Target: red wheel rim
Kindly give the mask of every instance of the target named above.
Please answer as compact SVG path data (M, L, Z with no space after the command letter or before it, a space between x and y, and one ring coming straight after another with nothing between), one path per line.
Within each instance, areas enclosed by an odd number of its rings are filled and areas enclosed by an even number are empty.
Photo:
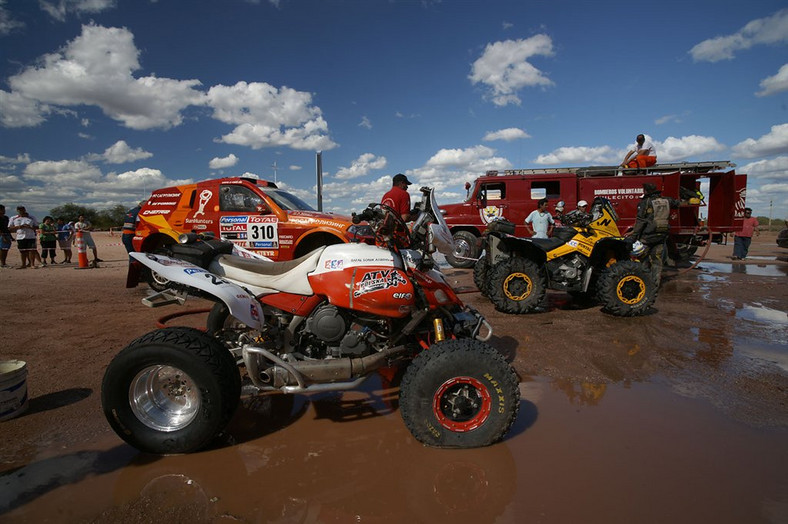
M454 432L466 432L476 429L484 423L490 414L492 403L492 398L487 388L478 380L472 377L463 376L453 378L443 383L438 389L433 398L433 411L440 424L445 428Z

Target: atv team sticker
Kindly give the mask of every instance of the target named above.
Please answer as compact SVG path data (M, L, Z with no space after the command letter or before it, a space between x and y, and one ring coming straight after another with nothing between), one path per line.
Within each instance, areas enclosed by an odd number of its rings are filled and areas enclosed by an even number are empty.
M354 285L353 297L356 298L368 293L408 284L406 278L395 269L389 269L385 270L371 271L364 274L359 282Z
M278 224L278 219L274 217L250 215L221 216L219 226L221 238L233 241L242 240L245 247L256 249L279 249Z

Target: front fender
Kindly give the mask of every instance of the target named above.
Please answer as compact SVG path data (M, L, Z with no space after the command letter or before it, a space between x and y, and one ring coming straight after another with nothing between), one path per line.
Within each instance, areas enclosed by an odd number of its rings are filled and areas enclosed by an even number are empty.
M490 258L489 260L492 265L501 260L517 255L532 260L541 266L546 263L547 255L543 249L528 239L517 237L511 235L496 233L488 233L487 246Z
M264 327L264 318L259 303L251 293L242 287L226 280L204 269L185 261L161 255L146 253L131 252L130 256L153 271L170 281L201 290L226 304L232 316L251 328L259 330Z
M628 260L631 249L631 245L628 241L621 237L608 237L599 240L594 246L590 259L592 265L604 264L612 258L619 260Z

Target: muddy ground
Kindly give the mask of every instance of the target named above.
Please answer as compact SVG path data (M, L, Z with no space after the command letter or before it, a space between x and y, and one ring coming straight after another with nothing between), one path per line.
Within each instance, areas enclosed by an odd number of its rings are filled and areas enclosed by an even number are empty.
M407 432L396 409L396 390L382 390L374 378L358 391L296 399L294 405L246 399L225 436L213 449L187 456L150 457L124 444L110 429L101 412L99 385L110 359L132 339L155 328L165 314L195 312L166 322L202 326L208 301L191 300L183 306L150 309L139 304L148 288L124 289L126 258L118 236L95 234L103 262L99 268L79 270L63 265L38 269L0 269L0 296L3 306L1 358L27 361L30 404L26 413L0 424L0 522L406 522L629 522L788 522L788 251L775 246L775 233L755 237L747 262L730 261L732 246L712 246L696 268L668 268L654 311L643 317L627 319L605 315L596 306L574 304L565 293L549 292L545 313L513 317L497 311L474 289L469 270L445 270L465 301L479 308L496 330L491 343L510 359L521 377L523 399L516 425L504 443L480 450L446 451L421 447ZM18 252L13 248L8 263L18 265Z

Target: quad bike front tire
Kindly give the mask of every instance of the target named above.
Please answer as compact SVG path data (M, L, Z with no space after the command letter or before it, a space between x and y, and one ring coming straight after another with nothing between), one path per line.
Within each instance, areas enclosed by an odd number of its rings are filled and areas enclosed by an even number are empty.
M477 287L482 295L486 297L489 295L487 283L489 275L490 266L486 256L482 256L476 263L473 270L473 277L474 283Z
M545 297L546 291L546 278L544 273L535 262L521 257L513 257L497 263L489 270L487 288L488 296L494 305L503 312L514 314L522 314L530 312L537 308Z
M240 375L233 357L217 339L195 328L174 327L156 330L140 337L123 349L110 363L103 378L101 395L103 411L113 430L125 441L141 451L158 454L188 453L205 447L224 429L237 407L240 396Z
M617 262L606 268L599 278L598 287L598 299L603 305L603 311L617 316L628 317L643 315L649 310L656 300L657 288L650 271L644 264L628 260Z
M519 409L520 399L517 375L501 354L485 343L474 339L454 339L439 342L417 355L405 372L400 389L400 411L406 425L415 438L423 444L435 447L471 448L486 446L501 440L513 425Z

